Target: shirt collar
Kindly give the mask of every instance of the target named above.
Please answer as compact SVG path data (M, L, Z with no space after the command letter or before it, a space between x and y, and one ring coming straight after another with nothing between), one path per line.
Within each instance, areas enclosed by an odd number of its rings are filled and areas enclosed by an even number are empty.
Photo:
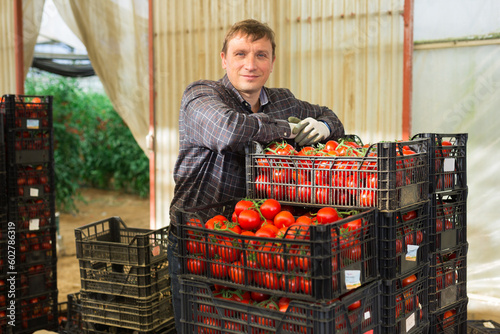
M238 91L232 84L228 78L227 74L225 74L221 81L224 86L234 92L238 98L239 101L246 106L249 106L248 102L244 99ZM269 103L269 101L267 93L265 88L264 86L261 90L259 98L260 100L261 108L265 105Z

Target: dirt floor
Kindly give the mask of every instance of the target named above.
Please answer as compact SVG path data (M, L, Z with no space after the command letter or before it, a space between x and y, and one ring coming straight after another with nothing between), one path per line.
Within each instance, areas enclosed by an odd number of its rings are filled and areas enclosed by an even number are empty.
M92 189L83 189L82 196L84 200L77 203L78 211L75 215L69 214L61 214L59 220L59 230L61 238L58 249L58 263L57 267L58 275L57 279L59 295L59 302L66 301L68 294L77 292L81 289L80 280L79 264L76 257L75 244L75 228L82 226L114 216L120 216L128 227L145 228L150 228L149 223L150 212L149 211L149 199L142 199L137 196L128 195L121 192Z

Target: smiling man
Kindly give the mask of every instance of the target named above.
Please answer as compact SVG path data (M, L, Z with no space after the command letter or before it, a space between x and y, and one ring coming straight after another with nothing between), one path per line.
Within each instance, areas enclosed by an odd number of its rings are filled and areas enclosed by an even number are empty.
M281 138L294 140L301 146L343 137L345 128L331 109L297 99L288 89L264 87L272 71L276 58L276 48L274 32L269 26L258 21L249 19L237 23L227 32L221 52L222 67L226 70L226 75L218 81L203 80L194 82L187 87L182 97L179 119L179 153L174 170L175 190L170 209L169 261L176 325L178 333L183 333L179 321L180 300L177 273L179 269L178 252L176 233L178 223L175 214L178 209L218 203L231 199L245 197L245 146L254 141L265 143ZM208 209L201 217L206 219L219 213Z

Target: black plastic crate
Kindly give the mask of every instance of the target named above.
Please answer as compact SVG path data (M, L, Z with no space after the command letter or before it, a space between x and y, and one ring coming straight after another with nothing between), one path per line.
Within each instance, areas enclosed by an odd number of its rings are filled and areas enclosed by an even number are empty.
M89 334L106 334L110 333L117 334L136 334L140 333L136 330L114 326L104 325L96 323L86 322L84 325L84 333ZM164 323L150 331L141 331L140 334L177 334L175 326L175 321L173 317L167 319ZM67 334L71 334L71 332Z
M245 303L218 297L212 290L208 283L184 277L180 277L181 306L181 320L183 333L343 333L380 333L380 281L376 281L361 287L337 300L321 303L308 302L294 299L289 300L289 304L281 309L277 308L278 299L273 299L257 303Z
M457 302L467 297L467 261L468 245L467 243L452 249L442 252L432 253L430 261L429 290L429 308L431 312L435 312L449 305Z
M32 333L38 330L50 330L57 331L59 327L58 322L58 309L57 290L50 290L28 298L20 298L16 300L16 321L15 333Z
M309 205L343 207L347 208L376 207L382 211L395 210L427 200L429 184L428 138L404 142L383 142L372 145L364 157L309 156L268 154L261 144L254 142L246 149L246 173L247 197L255 199L273 198L286 203L299 203ZM417 153L405 155L405 147L410 148Z
M53 163L41 163L36 165L28 164L18 164L10 165L8 169L9 180L8 183L8 197L37 198L52 194L54 190L54 167Z
M77 334L84 333L84 326L82 318L82 307L80 297L80 292L69 294L67 296L67 319L66 323L64 327L64 331L69 334L73 333Z
M376 208L362 209L359 214L325 225L311 225L304 229L290 227L283 238L268 238L255 236L235 235L221 231L212 230L194 222L202 220L200 215L215 208L224 216L231 217L236 200L202 207L192 208L178 211L178 220L179 256L181 264L181 273L215 284L308 300L312 301L333 299L361 285L379 278L377 263L377 241ZM308 210L317 208L295 206L296 210ZM357 227L348 232L348 224Z
M28 299L32 297L35 297L41 293L41 291L57 291L57 264L55 258L53 260L44 264L17 266L15 274L10 275L11 277L15 277L15 299Z
M467 333L467 312L468 298L465 298L457 302L435 312L430 312L430 321L429 334L438 334L442 333L449 334L463 333Z
M467 320L467 334L500 334L500 324L492 320Z
M48 228L55 227L55 197L53 193L42 197L34 198L9 198L8 220L16 224L16 231L28 233L46 229Z
M80 292L82 307L83 322L87 323L100 324L146 332L151 331L163 325L173 314L171 296L168 289L164 291L156 294L147 299L140 299L123 297L104 294L89 293L82 291Z
M436 252L452 248L461 245L467 241L467 205L468 189L433 194L431 196L430 239L431 247L429 252Z
M381 212L378 217L378 232L379 270L382 279L391 279L399 277L412 270L429 263L429 234L428 230L429 222L429 202L418 205L401 210L390 212Z
M108 294L136 298L141 299L148 298L170 287L170 278L168 272L168 263L165 261L143 267L124 265L119 265L108 263L88 261L80 260L80 267L81 287L82 291Z
M382 332L387 334L392 333L426 333L429 326L428 283L428 273L429 269L428 265L425 265L407 274L407 276L390 280L382 280Z
M414 136L413 138L430 138L429 163L429 168L430 184L429 193L453 190L463 189L467 187L467 174L466 149L468 137L468 133L454 134L422 133Z
M53 150L53 130L8 130L6 143L7 149L7 162L11 164L36 164L54 161Z
M35 130L47 128L51 128L53 123L52 116L53 118L52 111L53 96L14 95L4 95L2 99L2 104L1 108L4 109L6 117L6 127L9 129L20 129Z
M13 245L16 253L17 265L23 266L41 264L46 264L54 262L57 258L56 245L56 228L43 228L35 231L25 232L19 232L15 234L15 245Z
M112 217L80 227L75 229L76 249L76 255L79 260L97 261L136 266L143 266L166 260L167 242L167 227L155 230L132 228L127 227L120 217Z

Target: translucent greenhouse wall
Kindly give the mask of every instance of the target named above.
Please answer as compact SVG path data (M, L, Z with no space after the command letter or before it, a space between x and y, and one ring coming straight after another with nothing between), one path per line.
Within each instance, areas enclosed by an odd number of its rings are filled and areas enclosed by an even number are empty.
M467 284L469 300L468 309L469 319L485 319L500 321L500 261L497 257L500 253L500 218L498 211L500 200L500 177L498 173L500 153L500 140L497 132L500 126L500 41L498 37L500 30L500 1L446 1L416 0L414 18L414 40L416 44L413 59L412 133L428 132L443 133L468 133L467 156L467 182L468 186L467 217L469 250L467 260ZM442 40L437 43L430 43L437 40Z

